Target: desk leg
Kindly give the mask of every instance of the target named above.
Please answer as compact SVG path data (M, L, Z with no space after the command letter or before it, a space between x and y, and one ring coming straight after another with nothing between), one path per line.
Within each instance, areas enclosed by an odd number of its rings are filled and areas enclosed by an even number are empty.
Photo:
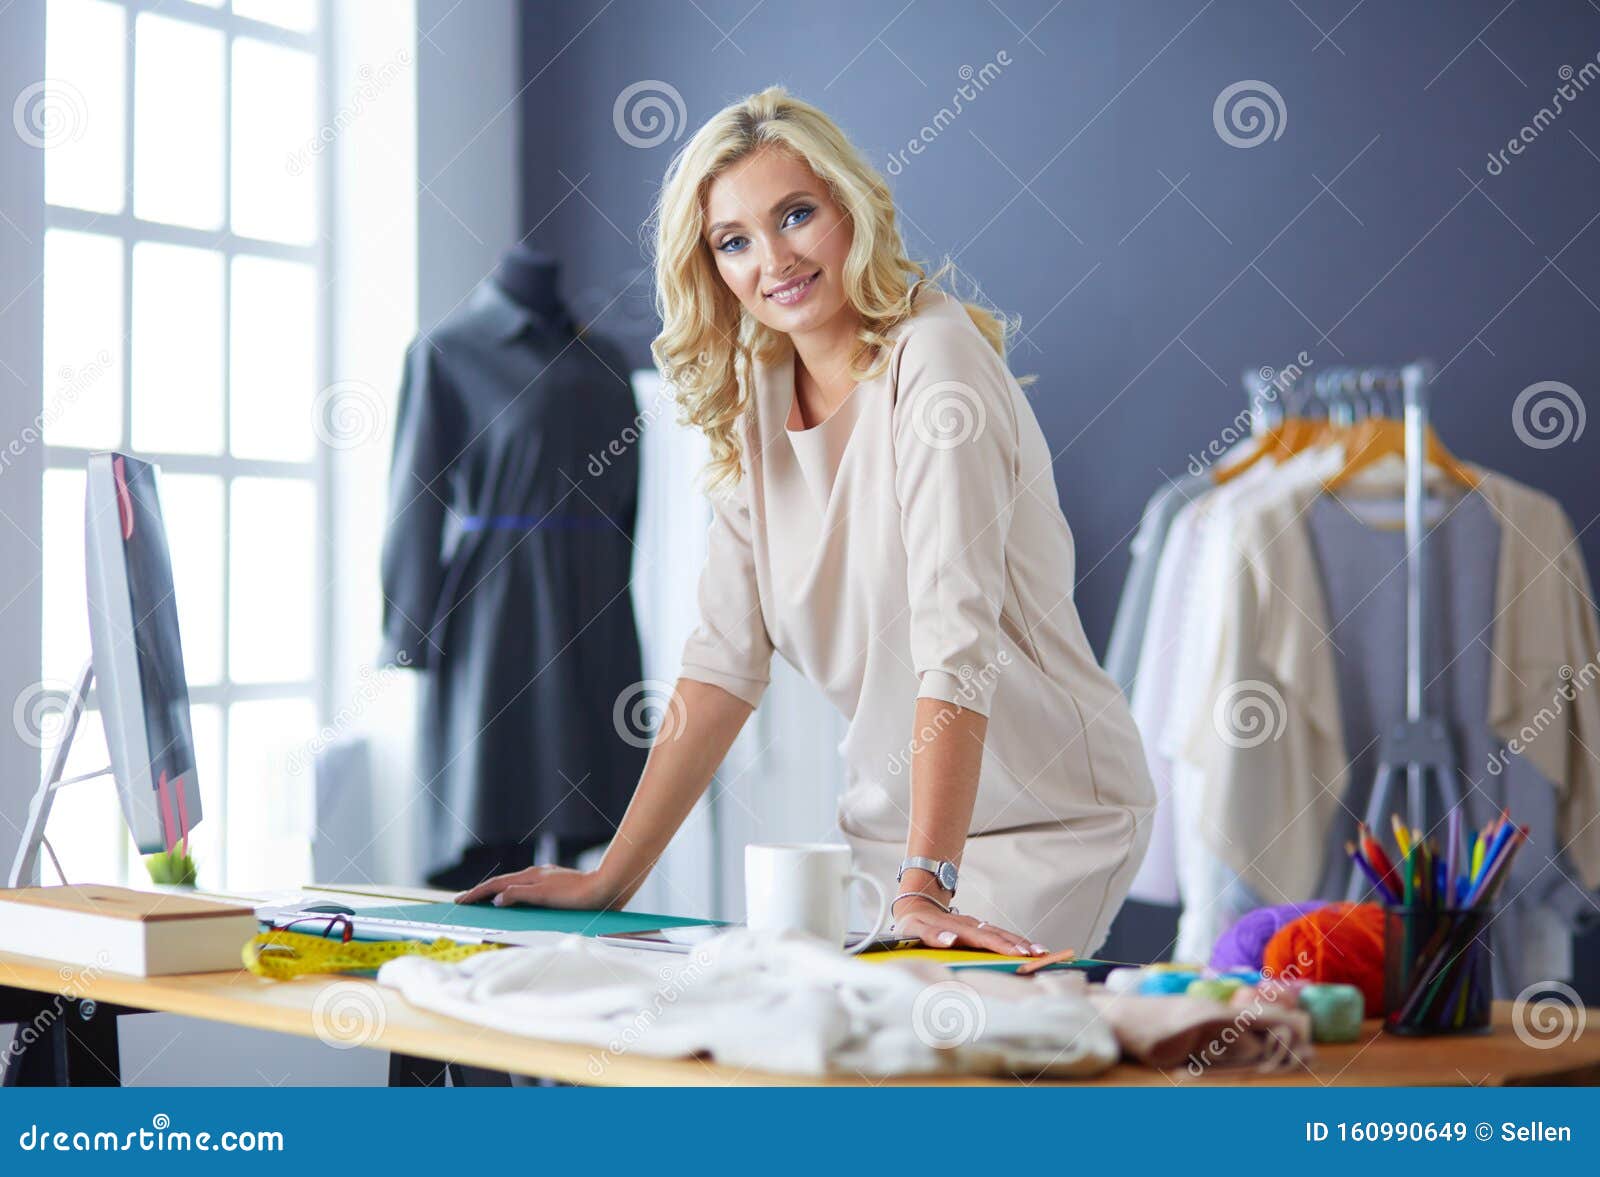
M393 1087L445 1087L448 1074L450 1086L465 1086L460 1065L419 1057L390 1052L388 1086Z
M3 1086L120 1086L120 1056L117 1022L121 1009L100 1003L14 989L0 989L0 1024L14 1023L16 1027L11 1047L3 1057Z

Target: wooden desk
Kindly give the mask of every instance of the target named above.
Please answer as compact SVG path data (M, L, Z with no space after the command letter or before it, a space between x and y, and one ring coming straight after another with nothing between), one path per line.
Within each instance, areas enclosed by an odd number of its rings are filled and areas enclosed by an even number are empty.
M114 1018L129 1012L158 1011L392 1052L394 1081L435 1082L443 1069L413 1066L410 1060L438 1060L586 1085L881 1085L885 1084L1013 1085L1033 1080L962 1077L836 1078L824 1080L739 1069L698 1060L669 1060L630 1055L603 1057L600 1049L521 1038L413 1008L396 993L363 979L314 976L283 983L257 978L244 971L146 979L106 973L84 977L82 970L34 958L0 953L0 1021L32 1022L39 1012L48 1010L66 1080L75 1083L114 1083L119 1075ZM1313 1068L1270 1075L1212 1070L1201 1077L1122 1064L1089 1082L1114 1085L1459 1085L1600 1084L1600 1010L1589 1010L1589 1030L1577 1039L1543 1050L1525 1044L1512 1032L1510 1002L1497 1003L1493 1033L1469 1037L1410 1040L1384 1034L1373 1021L1357 1044L1320 1046ZM57 1001L63 990L74 995L72 1001Z

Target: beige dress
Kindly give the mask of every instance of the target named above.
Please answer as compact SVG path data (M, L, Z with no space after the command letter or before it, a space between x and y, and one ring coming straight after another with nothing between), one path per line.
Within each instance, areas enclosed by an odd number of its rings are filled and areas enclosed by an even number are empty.
M701 622L686 644L682 675L722 687L755 706L765 690L774 649L814 682L850 721L841 749L846 772L837 818L859 865L890 887L907 845L913 751L936 733L914 731L917 697L938 698L989 716L974 815L960 865L957 908L1057 948L1098 949L1146 850L1154 795L1136 728L1121 692L1095 661L1073 602L1074 546L1057 497L1048 445L1023 391L956 299L935 291L920 300L917 313L893 330L889 366L875 378L857 385L830 418L807 431L788 428L794 393L794 356L757 368L743 446L743 477L735 490L714 499L708 553L699 588Z

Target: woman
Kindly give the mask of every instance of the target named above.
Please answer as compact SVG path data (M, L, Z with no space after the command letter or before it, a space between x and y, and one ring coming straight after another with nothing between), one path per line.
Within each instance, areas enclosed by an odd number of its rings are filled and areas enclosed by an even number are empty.
M1071 597L1075 551L1051 473L1051 455L1032 410L1002 358L1006 328L992 313L946 294L902 250L889 189L825 114L773 87L719 112L692 139L670 166L658 209L658 305L665 327L651 348L686 415L710 440L713 520L700 588L701 623L688 642L673 701L626 815L601 864L589 873L542 865L492 879L460 897L561 907L617 908L633 895L703 791L764 690L774 649L815 682L849 719L839 823L860 866L890 886L897 931L938 947L967 946L1026 956L1065 946L1086 954L1099 947L1143 856L1154 799L1137 733L1120 692L1094 661Z

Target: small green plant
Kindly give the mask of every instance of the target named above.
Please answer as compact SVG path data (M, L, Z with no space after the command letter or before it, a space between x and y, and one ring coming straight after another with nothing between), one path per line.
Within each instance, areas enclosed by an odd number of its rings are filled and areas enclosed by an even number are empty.
M158 884L192 886L196 885L197 873L195 862L188 852L187 838L177 840L170 851L164 851L146 856L144 860L152 881Z

